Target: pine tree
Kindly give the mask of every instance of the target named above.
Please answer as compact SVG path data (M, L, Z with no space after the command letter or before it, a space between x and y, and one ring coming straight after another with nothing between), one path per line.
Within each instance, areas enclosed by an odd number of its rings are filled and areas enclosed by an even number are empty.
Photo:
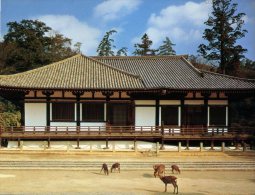
M142 39L141 37L142 43L140 44L138 43L134 45L135 49L136 50L132 53L135 55L141 56L152 55L156 55L154 54L158 51L154 49L150 49L150 45L151 46L153 42L149 39L148 35L145 33L142 37Z
M198 52L202 54L202 56L209 60L219 62L219 72L226 74L231 74L237 71L233 65L233 61L235 64L239 63L240 59L244 57L243 53L247 51L240 45L236 45L236 41L244 36L247 31L242 29L242 26L244 22L243 18L246 14L242 13L235 14L237 7L237 3L231 4L231 0L213 0L212 3L213 9L212 14L205 23L210 28L205 29L203 37L210 43L207 45L203 44L199 45Z
M111 30L107 32L106 33L104 36L97 49L98 56L114 56L114 51L111 50L114 48L116 48L114 44L113 46L114 41L110 36L115 33L117 33L117 31L115 30Z
M116 56L127 56L127 48L125 47L123 47L117 51Z
M166 37L164 41L163 40L163 45L160 46L158 50L158 54L156 55L176 55L176 53L174 49L173 50L173 46L175 46L175 44L173 44L169 38L170 37Z

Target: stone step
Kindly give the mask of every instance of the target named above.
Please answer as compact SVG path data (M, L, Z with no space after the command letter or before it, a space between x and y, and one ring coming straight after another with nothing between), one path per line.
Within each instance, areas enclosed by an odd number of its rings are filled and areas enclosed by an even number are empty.
M0 169L16 169L20 168L27 169L43 169L47 168L52 169L92 169L96 170L101 168L103 162L93 161L0 161ZM195 170L204 169L217 170L215 169L226 170L232 169L239 170L255 170L255 162L251 161L244 162L157 162L157 164L165 164L169 171L172 164L178 164L181 170ZM148 170L152 170L152 166L156 163L154 162L120 162L122 170L135 170L139 169ZM109 168L114 162L112 161L107 162Z

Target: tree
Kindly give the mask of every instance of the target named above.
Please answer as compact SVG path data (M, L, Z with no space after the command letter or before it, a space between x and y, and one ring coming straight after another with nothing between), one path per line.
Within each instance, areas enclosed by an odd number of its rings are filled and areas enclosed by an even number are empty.
M175 46L175 44L173 44L169 38L170 37L166 37L164 41L163 40L163 45L160 46L158 50L158 54L156 55L176 55L176 53L174 49L173 50L173 46Z
M97 49L98 56L114 56L114 51L112 49L117 47L114 44L113 46L114 40L109 37L118 31L115 30L111 30L107 32L106 33L104 36Z
M134 45L135 49L136 50L132 53L135 55L141 56L152 55L156 55L154 54L158 51L154 49L152 49L150 48L153 42L149 39L148 35L146 33L142 36L141 40L143 41L140 44L138 43Z
M213 0L212 3L213 9L212 14L205 23L209 28L204 30L203 38L209 42L209 45L201 44L199 46L198 52L202 54L202 56L210 60L219 62L219 72L226 74L232 73L238 71L233 67L233 63L239 63L240 59L244 57L244 52L248 51L240 45L236 45L236 41L241 38L244 37L247 30L243 30L242 26L244 22L243 18L246 14L242 13L235 14L237 7L237 3L231 4L231 0Z
M37 20L23 20L20 22L10 22L7 24L8 28L8 32L4 37L4 41L5 47L13 47L13 50L7 52L6 55L7 55L5 63L7 70L9 66L10 67L14 67L14 72L19 72L28 70L50 63L69 57L76 53L71 48L71 39L67 38L60 34L56 33L53 35L49 35L52 31L52 29L42 22Z
M123 47L117 51L116 56L123 56L121 55L126 56L127 56L127 48L125 47Z

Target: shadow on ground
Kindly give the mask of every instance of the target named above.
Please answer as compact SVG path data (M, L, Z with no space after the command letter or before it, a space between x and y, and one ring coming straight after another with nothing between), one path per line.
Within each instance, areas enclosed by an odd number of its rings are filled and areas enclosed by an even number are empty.
M142 177L148 178L152 178L154 177L150 174L146 173L142 175L144 176Z

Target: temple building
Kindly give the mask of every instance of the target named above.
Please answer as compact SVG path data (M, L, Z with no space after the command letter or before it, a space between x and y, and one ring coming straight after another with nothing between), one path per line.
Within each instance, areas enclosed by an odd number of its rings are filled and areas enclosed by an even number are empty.
M117 139L180 140L232 140L242 129L234 129L230 126L231 114L229 104L233 99L245 97L255 97L255 80L243 79L196 69L184 56L139 56L89 57L79 54L67 59L32 70L17 74L0 76L0 96L14 102L20 103L22 116L22 127L9 127L2 130L0 136L6 139L71 139ZM241 139L245 140L251 132L245 131Z

